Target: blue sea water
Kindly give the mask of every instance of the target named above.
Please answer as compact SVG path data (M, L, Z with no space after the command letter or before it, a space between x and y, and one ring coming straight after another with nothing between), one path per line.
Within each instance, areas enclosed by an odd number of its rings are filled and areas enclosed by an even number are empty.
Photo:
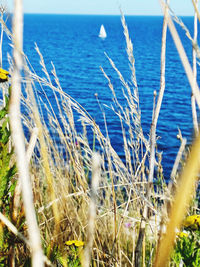
M63 90L69 94L74 98L93 116L104 132L104 125L102 113L96 100L95 94L97 93L101 104L111 105L112 96L106 80L99 67L102 66L107 74L110 78L119 97L122 102L121 84L104 53L105 51L115 63L127 81L130 81L130 70L126 52L126 45L120 18L120 16L52 15L33 15L29 14L24 16L24 50L37 73L43 76L39 62L39 57L34 48L36 42L44 57L48 70L51 70L51 60L54 64ZM163 161L165 178L168 179L180 144L176 137L178 132L179 127L184 137L191 141L193 130L190 100L191 94L191 90L172 39L168 31L167 40L166 83L166 87L157 127L158 143L158 151L163 151ZM130 37L133 43L133 49L135 60L136 74L139 91L142 122L144 133L147 138L150 131L153 103L153 94L154 90L159 91L160 81L160 59L162 28L162 17L144 16L127 16L126 21L128 26ZM119 120L115 114L103 105L107 118L108 129L112 145L123 159L123 140L121 134L121 129ZM178 27L179 32L190 60L192 56L192 48L190 43L182 30ZM101 24L104 24L107 34L107 38L103 40L98 37L98 35ZM191 32L193 32L193 17L184 17L183 20ZM5 44L4 56L9 49ZM79 124L77 120L77 126L79 131Z

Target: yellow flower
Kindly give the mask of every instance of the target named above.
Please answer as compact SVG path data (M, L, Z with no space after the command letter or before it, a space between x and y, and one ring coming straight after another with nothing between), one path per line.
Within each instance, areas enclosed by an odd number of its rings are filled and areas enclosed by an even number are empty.
M75 243L74 243L76 247L80 247L84 245L84 242L82 241L75 240Z
M65 244L68 246L75 245L76 247L80 247L84 245L84 242L83 241L75 240L68 240L70 241L66 241Z
M70 245L74 244L74 240L68 240L70 241L66 241L65 244L69 246L72 246Z
M0 69L0 83L2 83L8 81L8 78L9 72L1 68Z
M188 233L184 232L180 232L178 233L177 234L177 235L179 238L188 237Z
M0 73L2 73L6 75L9 75L9 72L1 68L0 69Z
M188 216L183 223L183 226L187 228L188 227L192 228L190 229L194 229L194 230L199 228L200 226L200 215L195 214L195 215Z

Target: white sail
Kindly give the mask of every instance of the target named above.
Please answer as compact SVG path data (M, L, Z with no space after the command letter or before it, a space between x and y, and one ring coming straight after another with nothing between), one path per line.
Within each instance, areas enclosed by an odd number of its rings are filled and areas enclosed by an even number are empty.
M106 38L107 36L105 29L103 25L101 25L99 35L100 38Z

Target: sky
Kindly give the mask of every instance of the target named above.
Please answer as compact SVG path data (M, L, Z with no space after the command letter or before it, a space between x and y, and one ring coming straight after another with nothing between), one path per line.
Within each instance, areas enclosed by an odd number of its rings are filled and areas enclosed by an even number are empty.
M24 13L47 13L54 14L105 14L118 15L120 14L119 7L120 7L125 15L162 15L161 7L159 1L160 0L23 0L24 6ZM170 5L177 15L189 16L193 14L193 8L191 0L170 0ZM0 3L7 3L8 11L12 12L13 8L13 4L14 0L0 0Z

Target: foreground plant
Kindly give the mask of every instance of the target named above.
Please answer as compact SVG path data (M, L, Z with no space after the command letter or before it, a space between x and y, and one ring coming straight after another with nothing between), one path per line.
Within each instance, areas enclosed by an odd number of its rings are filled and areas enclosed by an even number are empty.
M179 266L180 262L184 267L191 266L200 266L200 215L195 214L190 216L189 216L184 220L183 225L183 231L179 233L178 233L175 247L174 251L172 255L172 259L176 266Z
M0 83L2 83L8 81L9 72L1 68L0 69Z
M13 205L14 192L16 184L15 173L16 175L16 166L14 158L10 135L11 135L10 130L8 114L8 107L9 99L10 98L6 97L6 105L0 111L0 212L6 216L11 221L13 221ZM9 260L12 256L14 250L16 239L14 235L10 232L4 224L0 222L0 266L9 266ZM0 82L7 80L6 70L2 75L2 71L0 68ZM21 224L19 216L16 224Z
M77 267L81 266L81 254L83 250L84 243L83 241L75 240L70 240L64 243L67 245L68 249L67 253L68 257L67 258L67 262L69 267Z

